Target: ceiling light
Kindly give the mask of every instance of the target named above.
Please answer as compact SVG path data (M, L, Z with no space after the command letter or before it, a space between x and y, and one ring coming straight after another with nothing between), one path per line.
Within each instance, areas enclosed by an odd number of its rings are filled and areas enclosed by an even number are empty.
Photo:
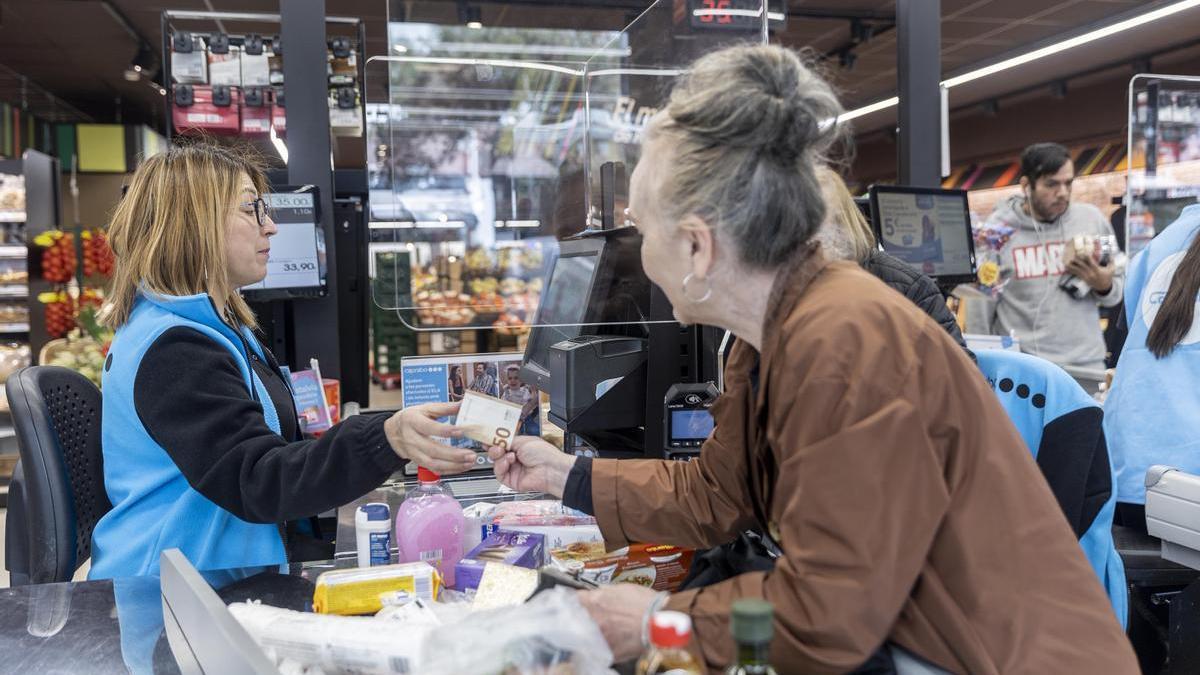
M393 50L398 53L402 54L407 53L408 49L405 45L398 44L393 46Z
M478 30L483 28L482 22L478 21L471 21L466 23L466 27L470 29L474 29Z
M1179 13L1200 6L1200 0L1184 0L1055 43L942 81L940 85L950 88L964 84L1114 35ZM845 113L837 118L840 123L897 105L899 101L899 97L892 97Z

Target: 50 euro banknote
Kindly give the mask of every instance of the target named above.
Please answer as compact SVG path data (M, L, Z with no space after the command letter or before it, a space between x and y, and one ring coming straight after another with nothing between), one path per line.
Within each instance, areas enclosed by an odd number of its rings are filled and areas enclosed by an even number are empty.
M454 425L462 429L465 437L478 442L487 447L495 446L507 449L515 436L521 419L522 406L469 390L464 397Z

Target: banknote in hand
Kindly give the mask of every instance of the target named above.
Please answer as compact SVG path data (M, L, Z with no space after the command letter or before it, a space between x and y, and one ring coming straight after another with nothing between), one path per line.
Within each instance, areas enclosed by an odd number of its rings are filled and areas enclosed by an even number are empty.
M507 449L515 436L521 420L522 406L472 391L466 391L454 425L463 430L464 436L480 443L487 447L499 447Z

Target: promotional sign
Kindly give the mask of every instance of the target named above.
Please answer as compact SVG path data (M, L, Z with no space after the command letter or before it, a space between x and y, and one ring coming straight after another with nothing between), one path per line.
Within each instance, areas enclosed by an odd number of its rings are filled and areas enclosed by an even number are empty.
M404 407L430 403L462 402L469 390L497 398L521 407L520 419L517 425L517 435L541 436L539 391L519 380L518 375L523 354L519 353L494 353L446 356L404 358L401 362L402 400ZM483 453L486 449L478 442L465 437L451 441L451 445L468 448ZM488 464L486 454L480 454L479 465ZM453 417L441 421L454 424Z

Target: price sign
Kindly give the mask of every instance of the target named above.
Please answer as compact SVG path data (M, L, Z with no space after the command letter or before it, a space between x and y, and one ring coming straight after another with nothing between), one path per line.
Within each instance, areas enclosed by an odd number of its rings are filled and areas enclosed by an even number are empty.
M779 28L783 22L784 14L783 7L767 0L686 0L685 4L691 27L700 29L753 31L762 29L762 10L767 5L772 30Z

